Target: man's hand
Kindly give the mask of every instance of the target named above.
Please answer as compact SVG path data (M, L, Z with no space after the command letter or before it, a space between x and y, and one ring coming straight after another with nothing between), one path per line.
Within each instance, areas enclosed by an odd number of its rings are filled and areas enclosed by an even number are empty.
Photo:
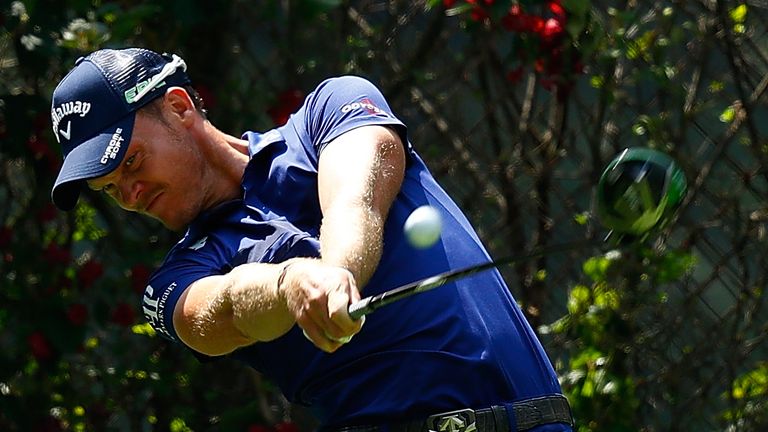
M286 305L307 338L323 351L334 352L362 329L363 320L353 321L347 311L349 304L360 300L360 295L352 273L343 268L324 264L318 260L300 260L287 263L278 280L278 295L284 298Z

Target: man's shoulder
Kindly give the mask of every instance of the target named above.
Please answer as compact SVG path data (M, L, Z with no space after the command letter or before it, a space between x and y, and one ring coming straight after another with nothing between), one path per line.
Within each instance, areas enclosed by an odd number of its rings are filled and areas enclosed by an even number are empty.
M339 93L344 94L360 93L364 95L372 92L377 93L381 93L379 88L373 79L356 75L339 75L327 78L320 82L310 94L308 100L310 101L314 98L321 98Z
M235 200L206 213L191 224L183 238L176 243L167 254L164 267L180 261L216 268L222 271L246 262L270 262L280 258L281 254L294 247L306 247L302 244L307 242L312 256L318 253L312 249L320 248L313 243L309 234L300 230L283 218L270 212L266 212L242 200Z

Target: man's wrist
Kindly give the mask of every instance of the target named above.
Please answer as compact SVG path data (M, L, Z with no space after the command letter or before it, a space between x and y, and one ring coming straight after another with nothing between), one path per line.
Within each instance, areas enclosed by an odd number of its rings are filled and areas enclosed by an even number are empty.
M282 267L278 276L276 283L276 287L278 296L282 297L282 289L287 273L288 269L296 262L295 261L283 263Z

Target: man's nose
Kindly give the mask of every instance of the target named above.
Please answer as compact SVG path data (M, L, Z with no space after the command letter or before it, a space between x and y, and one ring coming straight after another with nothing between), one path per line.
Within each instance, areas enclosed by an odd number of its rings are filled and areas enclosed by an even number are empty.
M134 210L144 210L138 207L143 205L141 200L146 189L145 183L137 180L127 180L120 183L120 203L124 208Z

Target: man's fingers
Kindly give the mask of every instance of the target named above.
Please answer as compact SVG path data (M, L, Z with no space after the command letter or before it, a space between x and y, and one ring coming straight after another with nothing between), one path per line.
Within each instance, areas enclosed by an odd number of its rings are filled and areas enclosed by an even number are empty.
M338 323L331 318L331 315L327 307L315 308L311 310L309 315L316 325L330 338L342 338L348 335L349 331L345 329Z
M311 341L319 348L327 352L333 352L342 345L350 342L352 338L360 329L362 325L362 320L354 321L350 318L347 312L348 296L343 293L338 293L329 297L330 303L340 305L336 310L330 311L326 308L313 308L307 309L300 319L296 321L302 328L306 337Z
M302 331L305 337L317 347L326 352L331 353L335 351L343 345L342 342L328 338L324 332L316 326L309 326L306 328L302 327Z
M350 301L351 298L354 298L354 295L350 296L345 292L339 292L329 297L329 301L328 305L330 320L339 326L342 330L344 334L342 336L346 337L351 336L357 333L361 330L363 322L362 320L353 320L348 313L348 307L354 300ZM357 293L356 287L352 292Z
M361 330L362 320L352 320L348 313L348 306L353 301L358 301L360 297L352 273L345 269L338 267L315 267L316 272L309 272L313 267L307 268L296 266L291 268L294 272L288 272L284 286L288 287L288 307L292 310L297 323L302 329L306 337L322 350L328 352L333 352L343 344L349 342L354 335Z

